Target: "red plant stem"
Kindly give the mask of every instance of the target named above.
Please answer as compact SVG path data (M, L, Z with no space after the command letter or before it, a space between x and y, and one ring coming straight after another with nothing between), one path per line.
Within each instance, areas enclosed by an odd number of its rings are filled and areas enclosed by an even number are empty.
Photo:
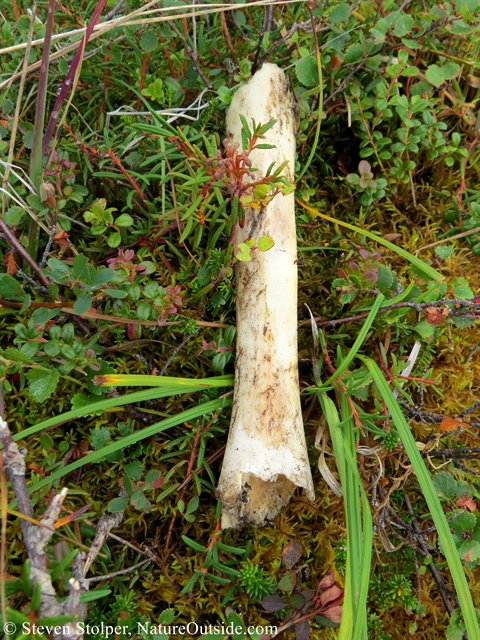
M54 132L55 128L60 112L61 107L65 99L73 79L83 56L84 50L96 24L98 22L104 6L107 0L99 0L86 29L85 35L81 40L61 88L50 117L43 141L42 149L44 156L47 152L49 144Z
M145 197L135 181L128 173L121 163L112 150L107 149L106 152L128 181L139 196L141 198L142 202L145 201Z
M212 536L211 540L207 548L207 552L213 549L213 548L216 543L216 541L217 535L220 529L221 522L220 518L216 523Z
M145 84L145 78L147 67L151 54L149 51L144 57L142 61L140 77L139 92L141 93L144 88ZM136 103L136 109L139 110L141 106L141 100L138 96Z
M235 53L230 37L224 11L220 12L221 17L222 27L225 34L225 36L230 53L231 54L233 63L236 64L236 58Z
M327 345L326 339L324 336L325 346L324 353L325 363L330 373L335 374L336 370L331 361L330 358Z
M142 202L145 201L145 197L139 187L135 180L131 177L123 166L121 162L112 150L107 149L106 152L113 162L120 170L121 172L139 196L141 198ZM69 125L65 123L65 128L72 136L79 147L83 147L87 151L88 151L98 158L98 151L94 148L78 140L75 134Z
M435 384L435 380L427 379L419 377L407 376L400 375L399 377L400 379L404 379L410 381L416 381L421 382L425 384Z
M177 77L174 67L172 63L170 52L167 46L165 46L162 50L164 55L165 55L172 77L176 79ZM162 44L166 41L165 40L160 31L159 34L159 39Z
M14 17L16 22L19 20L20 16L20 14L15 0L12 0L12 6L14 14Z

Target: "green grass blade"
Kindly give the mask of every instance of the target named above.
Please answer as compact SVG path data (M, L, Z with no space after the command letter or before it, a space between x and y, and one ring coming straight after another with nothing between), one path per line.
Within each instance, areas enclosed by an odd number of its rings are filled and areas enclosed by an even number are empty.
M95 412L132 403L155 399L179 394L190 393L213 387L230 386L233 382L233 376L219 376L219 377L194 380L196 379L188 380L188 385L183 385L177 382L184 379L158 377L159 380L169 380L171 384L164 387L145 390L126 394L113 398L103 399L78 409L72 410L45 420L14 435L12 440L16 441L30 436L38 432L53 426L57 426L66 422L77 418L86 416ZM149 378L154 376L143 376ZM171 383L172 379L175 383Z
M352 347L349 351L347 355L338 366L335 373L321 386L328 386L348 369L348 367L361 347L369 331L371 326L377 315L378 311L384 300L384 296L380 293L375 300L373 305Z
M146 386L163 387L170 386L179 388L172 393L186 393L192 388L199 389L203 389L228 386L232 386L234 379L232 375L228 375L202 379L181 378L149 375L104 374L104 375L95 376L94 381L98 386Z
M363 560L362 553L362 543L363 539L360 496L354 465L348 463L348 453L355 455L356 447L356 440L353 420L347 396L342 393L340 404L340 413L342 420L342 427L346 468L346 483L344 491L347 537L347 554L349 549L351 554L350 577L353 596L353 637L361 631L364 612L359 599L359 594Z
M201 404L170 417L120 439L54 472L45 478L38 482L33 484L29 489L30 494L58 479L66 475L72 471L88 463L92 463L97 462L105 458L105 456L132 445L144 439L155 435L181 423L192 420L199 417L229 406L232 404L232 398L220 398L207 403Z
M338 634L338 640L358 640L366 637L366 605L368 593L371 563L373 531L370 505L359 476L355 453L355 440L351 412L346 396L342 402L342 413L346 419L341 423L334 403L324 391L319 391L318 397L330 431L337 467L344 496L347 536L347 552L344 599L341 624ZM363 514L362 523L360 509ZM359 498L360 491L361 505ZM353 455L351 450L353 445Z
M480 640L480 631L477 621L474 605L462 565L449 525L434 487L429 473L421 456L409 427L389 386L376 363L372 360L364 357L358 356L365 364L372 375L374 381L381 394L393 420L411 463L434 522L442 548L450 570L463 616L469 640Z
M392 298L385 299L382 303L381 308L386 307L402 302L407 298L408 298L416 283L412 281L399 295ZM357 313L370 310L372 306L371 304L366 304L359 307L355 307L354 312Z
M346 476L345 447L337 409L334 403L323 390L318 393L319 401L330 431L337 469L339 474L345 503L347 481ZM353 565L352 558L352 550L349 543L349 539L348 522L347 523L346 560L346 566L344 586L344 599L342 607L342 615L340 627L338 633L338 640L349 640L353 637L354 617L354 599L355 595L352 586L351 574Z
M379 236L359 227L331 217L317 211L297 198L296 199L297 203L314 215L333 223L342 226L367 237L390 249L405 259L413 265L425 276L429 279L439 282L443 281L443 276L431 267L418 258L414 256L405 250L386 240Z

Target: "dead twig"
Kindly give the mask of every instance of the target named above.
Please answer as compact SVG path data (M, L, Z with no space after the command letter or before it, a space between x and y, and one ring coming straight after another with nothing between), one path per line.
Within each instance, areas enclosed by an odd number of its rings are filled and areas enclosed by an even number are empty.
M18 503L18 510L27 518L21 520L21 528L24 542L30 562L30 577L34 586L40 585L40 614L42 618L54 617L65 614L78 617L78 601L77 586L73 578L70 585L70 596L63 602L59 602L48 568L47 546L54 532L54 525L60 514L63 502L67 494L67 488L62 489L58 494L54 496L40 521L40 526L32 524L33 516L33 510L28 491L25 474L25 454L13 440L7 423L0 417L0 442L2 446L3 464ZM63 625L61 636L55 636L63 640L72 640L81 636L77 634L75 623Z
M40 282L46 287L50 284L49 280L42 274L38 265L28 253L11 231L4 221L0 219L0 228L6 237L11 247L15 249L19 253L26 263L30 266L37 276Z
M412 308L419 312L429 309L442 309L446 308L448 311L448 317L471 317L480 318L480 304L474 301L469 300L451 299L438 300L438 301L423 303L416 303L407 301L401 302L379 308L378 313L384 313L395 309L408 308ZM319 326L335 326L341 324L363 320L367 318L369 312L367 312L345 317L328 320L324 320L322 316L318 316L314 318ZM310 319L301 322L298 326L300 328L305 327L310 325ZM451 309L448 307L457 307L457 309ZM467 316L465 310L469 311Z

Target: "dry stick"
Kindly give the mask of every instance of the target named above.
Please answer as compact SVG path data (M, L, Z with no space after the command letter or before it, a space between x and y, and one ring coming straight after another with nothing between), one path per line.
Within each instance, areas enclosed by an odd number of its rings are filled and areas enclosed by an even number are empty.
M98 582L109 580L114 577L129 574L144 565L153 561L149 558L146 559L141 561L136 564L129 567L125 569L101 576L94 577L86 579L85 578L85 582L89 583Z
M42 274L38 265L37 264L20 243L10 230L4 221L0 219L0 228L7 238L12 247L16 250L29 265L36 274L41 282L45 287L48 287L50 283L48 279Z
M442 579L432 560L428 566L437 585L441 596L447 610L450 616L452 615L454 608L450 602L447 594L449 591ZM418 545L427 556L431 554L430 553L427 546L420 535L416 537ZM413 516L414 512L412 506L409 496L405 493L405 502L409 513ZM421 533L415 518L413 518L411 523L415 530Z
M59 515L61 507L68 490L64 489L55 496L46 510L41 522L45 527L37 527L22 519L20 523L24 542L31 565L30 570L31 579L34 585L40 584L41 596L40 617L53 617L63 614L63 607L57 600L56 595L48 569L46 546L53 534L53 526ZM25 456L13 440L7 423L0 417L0 442L2 446L4 465L18 503L18 510L27 517L33 518L33 512L25 477Z
M163 376L171 363L175 357L188 342L200 331L198 327L194 333L188 335L174 350L170 356L159 374L161 376Z
M122 511L114 514L103 514L99 520L97 525L95 537L85 561L83 568L83 574L86 575L91 565L99 553L111 529L118 527L123 520L124 512ZM118 493L120 498L126 495L126 491L122 490Z
M345 88L350 80L360 68L364 64L364 60L360 61L343 80L337 88L332 94L324 99L323 103L324 109L327 104L333 100L333 98Z
M146 326L158 326L158 323L154 321L144 321L133 319L106 315L93 312L87 312L80 314L74 312L72 308L62 305L69 304L64 302L54 303L47 303L32 301L30 305L33 308L48 308L52 309L60 307L62 312L76 316L80 315L85 318L90 318L98 320L105 320L121 324L134 324ZM183 316L186 320L194 320L200 326L216 328L228 328L229 325L225 323L201 321L191 317ZM15 309L21 308L24 303L5 300L0 297L0 307ZM161 326L176 326L181 324L181 320L177 321L167 322Z
M452 299L439 300L439 301L423 303L405 302L401 302L379 308L378 313L383 313L394 309L411 308L420 311L430 308L441 308L450 305L472 309L475 315L480 314L480 304L476 302L468 300ZM367 312L351 316L329 320L323 320L321 315L314 318L319 326L333 326L349 322L363 320L369 316ZM305 327L310 325L310 320L305 320L299 324L299 328ZM452 312L451 315L458 316L463 315L458 312Z
M73 568L74 577L69 581L69 597L62 603L58 602L55 590L48 570L47 545L55 531L54 526L58 519L63 502L67 494L67 489L65 488L51 500L40 522L41 526L34 525L22 518L20 523L24 542L30 562L30 575L34 586L40 583L40 614L41 618L54 617L65 614L81 619L86 616L86 607L80 604L80 592L88 590L88 582L84 578L91 564L98 554L110 530L120 524L123 519L123 512L111 515L103 515L98 523L96 535L88 554L78 553ZM29 519L34 517L25 477L25 456L13 440L7 424L0 416L0 441L4 465L18 504L18 510ZM63 625L61 634L53 636L62 640L75 640L83 637L83 632L76 622ZM120 496L126 493L121 490Z
M187 42L183 35L179 31L174 23L169 21L169 24L175 32L182 42L185 49L191 60L197 72L202 79L205 85L208 89L213 90L213 86L212 85L203 72L201 68L198 63L198 60L195 54L190 47Z

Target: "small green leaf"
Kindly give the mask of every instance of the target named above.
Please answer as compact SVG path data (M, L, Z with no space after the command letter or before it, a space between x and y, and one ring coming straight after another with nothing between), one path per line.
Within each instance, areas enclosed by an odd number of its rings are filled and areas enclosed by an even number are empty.
M134 480L138 480L142 477L143 473L143 466L137 459L128 464L124 467L124 471L130 478Z
M393 273L389 268L384 265L380 265L377 270L377 276L378 276L376 285L379 291L383 293L387 291L393 285L395 277Z
M111 438L110 430L107 427L103 426L96 429L90 430L90 444L93 449L98 450L106 446L110 442Z
M60 346L58 342L54 341L50 341L43 345L43 349L46 355L50 357L51 358L55 357L59 354L60 350Z
M149 504L145 496L141 490L137 489L133 493L130 498L130 504L135 508L140 511L144 510L148 511L147 507L147 503Z
M432 479L433 485L438 495L442 498L447 499L455 497L456 493L457 483L454 477L450 473L446 472L438 472Z
M344 62L348 64L355 63L362 59L365 51L365 47L359 43L355 43L347 48L345 52L344 58Z
M453 254L455 250L453 247L445 246L439 246L435 248L435 253L440 259L445 260Z
M201 268L197 273L197 278L198 284L202 287L203 287L210 283L211 279L211 271L210 269L205 267L206 268Z
M107 506L107 510L111 513L118 513L124 511L128 504L129 500L128 496L123 496L112 499Z
M43 402L51 396L55 389L59 380L59 372L53 368L47 370L45 369L34 368L29 370L26 374L26 377L28 381L28 387L30 395L35 402Z
M240 243L237 249L236 258L241 261L247 261L251 260L251 250L249 246L245 243Z
M278 584L278 588L282 591L287 592L292 592L296 585L296 575L294 571L288 571L281 579Z
M16 301L20 301L24 299L25 294L20 285L14 277L10 275L2 273L4 274L0 274L0 296L8 300Z
M199 500L198 496L196 496L190 500L187 506L185 513L187 514L191 514L196 511L199 505Z
M110 234L107 240L108 247L109 246L113 248L114 248L118 247L121 243L121 235L119 232L115 232L111 234ZM92 233L96 233L92 227ZM96 234L96 235L100 235L104 232L103 230L100 234Z
M262 251L267 251L272 248L275 244L274 240L268 235L266 235L258 239L257 245L259 250Z
M316 61L310 56L306 56L298 61L295 66L295 72L298 79L300 83L307 87L315 87L318 83L318 71Z
M79 599L81 604L92 602L99 599L105 598L111 593L111 589L107 588L103 588L85 592L80 594L80 598Z
M413 77L418 75L419 73L419 68L413 65L409 65L403 70L401 75L405 77Z
M89 283L89 270L87 265L88 261L85 255L81 253L75 257L73 264L73 273L76 280L83 282Z
M140 39L140 45L143 51L148 52L153 51L156 47L158 43L158 36L156 30L150 29L151 30L144 31Z
M94 277L91 284L91 288L94 289L99 288L107 283L114 277L115 273L114 269L106 268L101 268Z
M76 393L71 400L72 410L82 409L86 407L94 402L98 402L98 397L81 393ZM88 413L85 411L82 415L102 415L102 411Z
M4 222L9 226L16 226L20 224L26 214L24 210L17 206L11 206L5 213Z
M224 104L229 105L232 99L232 90L225 86L221 86L217 91L218 97L220 101Z
M119 289L105 289L104 292L106 294L113 298L120 299L127 297L128 293L124 291Z
M480 543L476 540L470 539L465 541L458 547L458 551L460 556L465 562L472 563L476 563L480 557Z
M454 288L454 294L457 299L465 300L472 299L475 297L473 292L469 286L467 285L461 285Z
M88 293L83 293L76 301L74 304L73 309L75 313L81 315L85 313L91 307L92 303L92 296Z
M173 622L175 618L175 610L171 608L162 611L158 619L159 624L166 625L171 625Z
M462 617L460 609L455 609L452 614L449 623L447 630L446 635L447 640L461 640L464 636L465 630L465 626Z
M452 61L448 61L442 66L442 70L445 80L450 80L454 78L459 75L460 69L460 65Z
M451 526L460 534L467 531L471 531L475 526L477 518L473 513L464 512L457 515L451 522Z
M27 364L33 363L33 360L28 356L22 353L15 348L11 347L4 350L2 349L0 350L0 354L5 358L14 362L19 362Z
M435 64L433 64L428 67L425 75L427 79L430 83L436 87L438 87L444 83L445 79L444 72L443 74L442 68Z
M181 535L182 539L184 543L195 551L202 553L205 553L208 549L204 546L191 539L184 535Z
M234 640L244 640L245 636L245 627L242 619L237 613L232 610L227 609L227 626L231 628L233 631L231 634L231 638Z
M416 331L421 337L421 338L429 340L433 338L434 330L433 326L426 321L422 321L417 323L413 327L414 331Z
M412 28L414 23L413 18L408 14L406 13L399 16L395 22L393 30L395 35L399 37L403 37L411 33Z
M119 227L129 227L133 225L134 221L132 217L128 214L123 214L116 218L115 221L115 225Z
M345 20L350 16L351 6L345 2L334 7L328 19L329 23L336 24Z

